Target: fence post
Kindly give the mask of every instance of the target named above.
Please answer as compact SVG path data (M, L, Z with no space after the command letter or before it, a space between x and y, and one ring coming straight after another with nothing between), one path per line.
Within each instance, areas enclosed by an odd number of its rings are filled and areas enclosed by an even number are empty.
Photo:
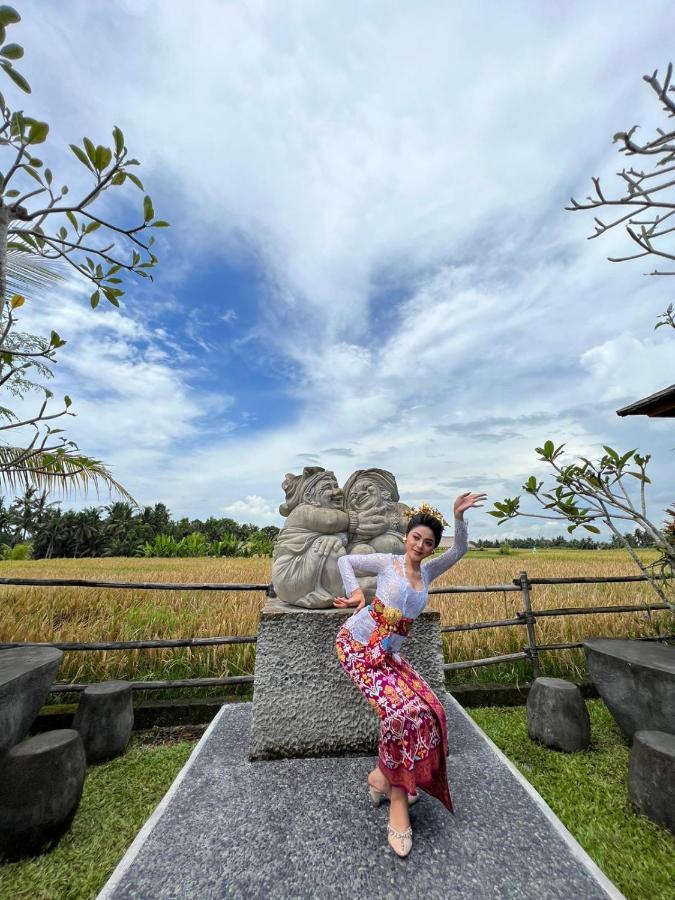
M535 618L532 611L530 600L528 575L526 571L522 571L516 583L520 583L523 603L523 609L520 615L524 620L526 624L528 637L528 652L533 668L533 674L535 679L540 676L540 668L536 641Z

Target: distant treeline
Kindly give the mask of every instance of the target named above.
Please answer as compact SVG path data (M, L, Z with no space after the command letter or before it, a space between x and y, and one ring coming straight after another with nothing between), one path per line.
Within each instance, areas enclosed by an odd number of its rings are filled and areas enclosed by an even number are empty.
M90 507L80 511L62 510L60 504L48 501L47 496L29 488L24 495L7 504L5 498L0 497L0 548L4 557L25 558L132 556L271 556L274 539L280 530L275 526L259 527L253 524L241 524L230 518L190 519L186 517L174 521L166 505L161 503L139 509L126 502L117 502L101 507Z
M132 556L183 557L214 556L271 556L279 528L273 526L259 527L253 524L241 524L230 518L209 517L205 520L184 518L174 520L165 504L159 503L139 509L126 502L116 502L106 506L90 507L80 511L62 510L58 502L50 502L45 494L28 487L24 494L10 502L0 496L0 556L6 558L29 558ZM552 538L540 537L497 539L479 539L471 542L478 549L530 549L563 547L581 549L604 549L622 547L617 537L603 543L590 537L570 539L562 536ZM634 533L624 535L632 547L648 547L653 545L646 533L637 527Z
M504 540L479 539L471 542L478 549L488 549L509 547L513 549L537 549L552 548L589 549L623 549L623 545L617 536L613 535L610 541L601 541L588 537L570 539L563 536L549 537L532 537L524 538L510 537ZM637 527L633 533L625 533L624 537L630 546L636 548L654 546L654 542L646 532Z

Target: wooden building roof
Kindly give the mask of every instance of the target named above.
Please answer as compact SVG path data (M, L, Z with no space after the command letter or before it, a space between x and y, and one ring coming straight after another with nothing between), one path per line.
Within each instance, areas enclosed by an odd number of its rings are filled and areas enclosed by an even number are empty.
M646 415L652 417L675 417L675 384L672 385L660 391L649 396L617 410L617 415L621 416L634 415Z

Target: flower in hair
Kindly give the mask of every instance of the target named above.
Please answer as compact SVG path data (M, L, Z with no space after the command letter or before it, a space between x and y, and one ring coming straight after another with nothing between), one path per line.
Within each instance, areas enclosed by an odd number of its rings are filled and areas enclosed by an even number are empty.
M445 526L449 524L440 511L428 503L424 502L418 507L409 508L409 512L406 512L407 517L410 518L417 514L423 514L430 515L437 519Z

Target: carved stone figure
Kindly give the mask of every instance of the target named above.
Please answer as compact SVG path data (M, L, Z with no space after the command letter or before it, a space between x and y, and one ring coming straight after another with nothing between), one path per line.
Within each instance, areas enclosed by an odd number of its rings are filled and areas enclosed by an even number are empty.
M286 498L278 509L287 520L277 538L273 555L272 580L277 596L286 603L311 609L332 608L332 600L344 591L336 560L348 550L352 552L403 552L401 530L406 531L394 475L383 470L376 469L356 471L347 482L348 491L342 492L333 473L317 466L305 467L301 475L287 474L282 485Z
M360 553L378 552L404 554L404 539L409 509L406 505L401 503L395 477L391 472L376 468L354 471L343 487L344 505L347 513L354 513L357 519L369 510L377 510L384 518L381 532L372 536L361 531L358 526L356 531L349 535L348 553Z

